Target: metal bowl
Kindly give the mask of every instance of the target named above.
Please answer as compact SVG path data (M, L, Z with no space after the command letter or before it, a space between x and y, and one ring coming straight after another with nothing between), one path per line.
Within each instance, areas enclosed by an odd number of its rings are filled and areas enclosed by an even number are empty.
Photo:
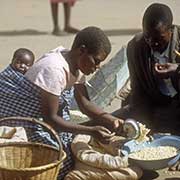
M123 126L123 131L126 133L127 137L127 138L131 139L135 139L139 137L140 135L140 129L139 125L137 121L133 119L126 119Z
M156 138L151 142L145 142L138 144L137 144L135 140L132 140L124 144L123 149L123 151L124 155L128 155L133 152L135 152L141 150L146 147L150 147L167 146L172 146L178 149L180 148L180 137L178 136L169 136L165 135L167 136L163 136ZM169 158L160 159L156 160L141 160L132 158L128 158L129 163L132 164L136 165L146 170L155 170L162 169L168 167L168 163L174 159L178 154L175 156L173 156Z

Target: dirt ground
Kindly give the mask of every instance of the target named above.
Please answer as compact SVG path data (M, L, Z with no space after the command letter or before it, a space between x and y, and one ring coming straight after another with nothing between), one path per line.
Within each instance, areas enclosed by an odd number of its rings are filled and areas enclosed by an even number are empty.
M13 53L17 48L24 47L31 49L35 53L36 59L46 52L62 44L65 48L70 48L74 37L71 33L66 36L51 36L52 26L52 22L49 1L47 0L27 0L29 1L21 0L0 0L0 70L7 66L11 60ZM110 39L112 44L112 51L106 61L107 62L110 58L114 56L117 51L131 39L133 35L141 30L141 21L143 13L146 7L153 2L161 2L170 6L174 15L174 24L180 24L180 0L163 0L159 1L147 0L110 0L112 1L104 0L79 0L72 9L72 15L71 22L74 27L81 29L87 26L99 26L106 32ZM157 175L157 172L153 173L147 172L143 178L144 180L153 179L163 180L164 179L175 180L180 179L180 173L168 175L163 171L158 171L159 175ZM115 99L110 106L105 109L110 112L115 109L119 108L119 100ZM62 4L59 5L59 22L62 29L63 27L63 11Z
M70 34L66 36L51 36L52 27L52 23L49 0L31 0L27 1L21 0L1 0L0 3L0 63L0 69L3 69L11 60L14 50L20 47L26 47L31 49L35 54L37 58L47 51L61 45L65 46L66 48L70 48L74 35ZM136 32L140 31L141 27L141 21L143 13L146 7L154 1L150 0L140 0L136 1L128 0L114 0L110 1L104 0L79 0L72 9L72 15L71 22L74 27L81 29L87 26L98 26L104 30L110 38L112 45L112 51L107 60L113 56L121 47L121 46L126 44ZM180 12L178 8L180 5L180 0L165 0L159 1L167 4L172 8L174 15L174 22L176 23L180 22ZM62 4L59 4L59 24L63 30L63 11Z

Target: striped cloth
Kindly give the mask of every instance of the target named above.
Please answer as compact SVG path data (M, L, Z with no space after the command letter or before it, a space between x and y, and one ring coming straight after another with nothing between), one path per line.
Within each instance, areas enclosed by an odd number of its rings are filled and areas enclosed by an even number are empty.
M36 86L35 86L22 75L22 74L18 73L9 66L4 70L4 71L0 73L0 117L17 116L40 118L41 117L40 104L40 98L39 93L40 95L40 89Z
M12 69L9 65L5 70L0 73L0 117L7 117L14 116L29 117L38 119L42 119L41 108L40 88L36 86L28 80L21 74ZM55 146L56 147L58 146L57 142L53 138L50 133L45 131L42 126L29 123L25 124L21 122L10 120L12 121L7 121L0 124L0 126L4 125L11 126L23 126L26 130L29 129L33 130L34 133L28 134L28 140L34 142L39 142ZM70 143L72 142L73 136L71 133L63 132L58 132L60 138L67 155L65 162L64 160L64 165L59 176L58 175L58 180L64 179L64 177L72 167L73 164L72 155L70 148ZM73 95L74 89L73 88L63 91L60 97L59 102L61 107L57 113L66 120L70 120L69 113L69 107L71 103L71 99Z

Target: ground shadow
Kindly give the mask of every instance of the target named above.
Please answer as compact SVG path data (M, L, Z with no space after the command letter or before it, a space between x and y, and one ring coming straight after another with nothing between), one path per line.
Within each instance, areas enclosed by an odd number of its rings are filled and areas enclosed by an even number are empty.
M153 171L149 170L144 170L143 173L143 175L141 179L139 180L152 180L157 178L158 176L159 178L159 174L155 171L151 170Z
M128 35L132 35L142 31L141 29L110 29L108 30L104 30L105 34L108 36L115 36Z
M165 178L165 180L180 180L180 177L171 177L169 178Z
M32 29L26 29L24 30L12 30L0 31L0 36L17 36L30 35L28 36L34 35L32 36L37 35L46 35L50 33L43 31L39 31Z
M10 30L0 31L0 36L21 36L26 35L33 36L38 35L36 36L41 35L47 35L51 33L49 32L44 31L40 31L33 29L26 29L22 30ZM141 31L141 29L111 29L107 30L104 30L105 34L108 36L115 36L128 35L132 35L137 33ZM68 33L67 34L61 36L67 36L68 34Z

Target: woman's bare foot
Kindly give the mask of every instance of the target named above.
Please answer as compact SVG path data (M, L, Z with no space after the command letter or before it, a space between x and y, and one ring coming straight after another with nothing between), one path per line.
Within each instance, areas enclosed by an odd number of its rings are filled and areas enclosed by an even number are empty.
M79 30L73 27L69 26L67 27L66 28L65 26L64 31L70 33L74 33L74 34L79 32Z

